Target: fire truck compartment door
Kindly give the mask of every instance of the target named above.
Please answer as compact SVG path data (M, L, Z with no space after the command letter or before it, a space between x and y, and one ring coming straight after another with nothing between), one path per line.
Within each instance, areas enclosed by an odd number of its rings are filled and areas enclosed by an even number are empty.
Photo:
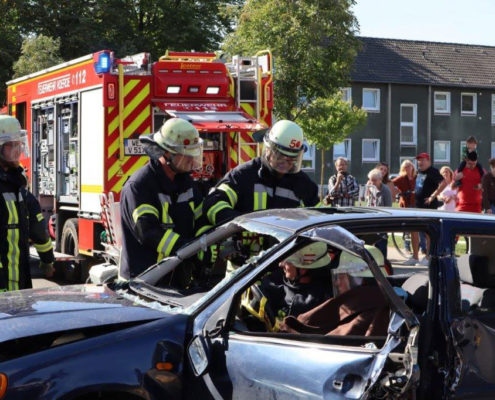
M184 119L192 123L200 132L205 131L216 132L220 131L229 132L251 132L266 128L266 126L262 124L253 117L248 114L241 111L184 111L166 110L166 112L172 116Z
M104 178L104 112L102 88L88 91L81 92L80 133L81 154L80 167L81 190L80 205L81 212L94 213L100 214L101 209L99 195L103 192Z

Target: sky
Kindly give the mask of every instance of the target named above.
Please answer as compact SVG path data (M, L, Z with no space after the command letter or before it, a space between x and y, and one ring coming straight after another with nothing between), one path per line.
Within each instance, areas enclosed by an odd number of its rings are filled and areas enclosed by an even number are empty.
M445 42L495 46L495 0L360 0L356 0L356 4L352 9L359 22L360 30L360 36Z

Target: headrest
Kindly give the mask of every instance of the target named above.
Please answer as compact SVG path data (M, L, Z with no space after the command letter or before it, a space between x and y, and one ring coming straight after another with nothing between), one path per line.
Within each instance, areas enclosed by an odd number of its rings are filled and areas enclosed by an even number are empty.
M488 257L484 256L469 254L461 255L457 260L460 281L481 288L490 288L495 287L495 276L489 273Z
M408 293L408 302L416 312L422 312L426 310L428 299L428 287L429 279L427 273L416 273L411 276L402 284L402 288Z

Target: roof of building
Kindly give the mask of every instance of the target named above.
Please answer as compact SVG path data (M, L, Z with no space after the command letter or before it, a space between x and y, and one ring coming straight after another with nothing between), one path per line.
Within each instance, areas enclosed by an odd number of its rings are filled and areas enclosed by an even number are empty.
M495 47L476 45L407 40L360 37L362 44L362 49L357 55L351 75L351 81L362 82L394 83L441 86L451 86L485 88L495 88Z

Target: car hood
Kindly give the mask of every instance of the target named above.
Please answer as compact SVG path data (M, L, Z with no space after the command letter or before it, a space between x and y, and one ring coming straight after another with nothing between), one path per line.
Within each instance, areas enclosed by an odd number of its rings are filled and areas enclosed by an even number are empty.
M106 286L88 285L72 285L74 286L55 287L24 290L4 293L0 295L0 342L35 335L95 326L128 323L142 321L149 321L166 317L168 313L136 304L124 298Z

